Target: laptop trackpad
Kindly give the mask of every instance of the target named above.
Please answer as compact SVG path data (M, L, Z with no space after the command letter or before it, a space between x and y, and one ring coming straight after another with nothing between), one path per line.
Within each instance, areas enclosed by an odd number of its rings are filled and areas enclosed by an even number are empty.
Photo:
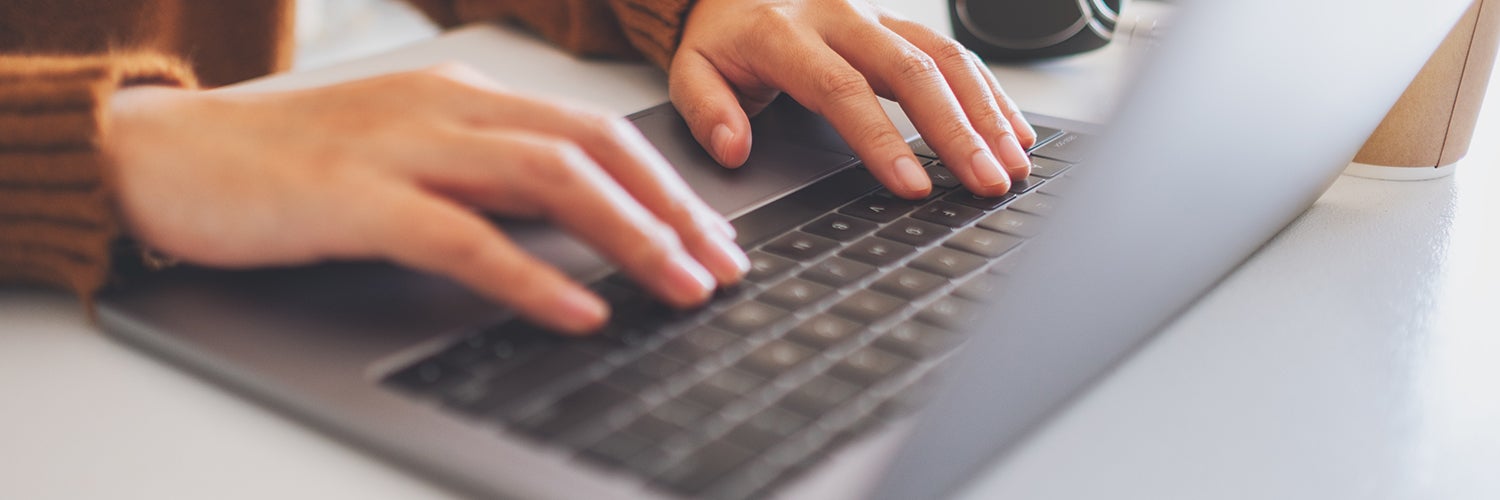
M855 159L834 130L821 118L786 97L774 103L752 121L753 147L747 163L739 169L728 169L721 166L699 145L681 117L671 105L665 104L632 115L631 120L677 169L690 186L714 209L731 217L738 216L851 164ZM533 222L501 221L502 225L513 238L529 251L544 258L576 278L595 274L604 268L604 261L578 241L547 225Z

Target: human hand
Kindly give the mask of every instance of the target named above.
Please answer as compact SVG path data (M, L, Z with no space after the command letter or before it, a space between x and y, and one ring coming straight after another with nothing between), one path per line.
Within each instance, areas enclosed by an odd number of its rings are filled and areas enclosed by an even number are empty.
M699 0L689 15L681 43L669 69L672 101L683 115L700 143L723 165L737 168L747 160L751 143L748 115L758 113L783 90L803 105L827 118L882 183L898 195L914 198L927 195L932 187L917 159L883 111L876 95L898 101L926 141L970 191L983 195L999 195L1009 190L1010 180L1027 177L1030 165L1025 149L1035 142L1036 134L984 64L960 44L923 25L899 17L865 0Z
M325 260L381 258L452 278L540 324L568 332L584 332L600 326L608 314L605 303L556 269L523 251L475 210L550 219L594 247L671 305L686 307L705 302L717 284L734 284L749 267L727 221L702 202L628 121L507 93L470 69L449 65L314 89L256 94L194 92L154 87L131 87L116 93L103 141L124 222L131 234L153 248L186 261L207 266L238 267L301 264Z

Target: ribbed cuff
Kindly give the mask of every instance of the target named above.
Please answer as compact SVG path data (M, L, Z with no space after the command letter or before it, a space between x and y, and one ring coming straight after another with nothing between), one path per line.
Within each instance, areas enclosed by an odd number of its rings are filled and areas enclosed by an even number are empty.
M102 56L0 56L0 282L36 284L67 288L88 301L107 281L110 271L110 249L121 228L98 139L108 126L107 104L113 92L122 87L145 84L190 87L197 85L190 68L173 59L153 54L113 54Z
M611 0L614 10L627 37L639 52L652 62L662 68L668 68L681 40L684 22L695 1L691 0Z

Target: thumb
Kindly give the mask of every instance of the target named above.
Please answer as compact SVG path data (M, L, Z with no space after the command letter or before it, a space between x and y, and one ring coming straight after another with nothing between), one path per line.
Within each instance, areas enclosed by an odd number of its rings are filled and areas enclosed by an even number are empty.
M669 72L669 88L671 100L686 121L698 142L723 166L733 168L743 165L748 158L752 141L749 121L733 89L713 64L701 55L691 51L681 51L672 63Z

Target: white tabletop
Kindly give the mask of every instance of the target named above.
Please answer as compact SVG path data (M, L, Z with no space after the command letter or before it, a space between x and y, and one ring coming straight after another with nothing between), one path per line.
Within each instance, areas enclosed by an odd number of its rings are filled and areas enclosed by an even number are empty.
M1493 309L1500 300L1500 205L1500 143L1500 106L1490 106L1480 125L1474 150L1450 178L1420 182L1394 182L1342 177L1318 203L1124 366L965 492L968 498L1135 498L1500 499L1500 427L1500 320ZM0 288L0 498L363 498L445 498L450 493L107 338L91 326L76 301L63 294ZM364 63L329 68L261 86L309 84L460 57L516 87L580 99L623 113L665 100L663 80L655 70L640 65L578 61L507 29L477 26ZM1008 89L1029 109L1072 118L1097 119L1106 114L1130 57L1128 48L1118 46L1096 54L1027 68L998 68ZM946 30L942 1L910 0L885 2Z

